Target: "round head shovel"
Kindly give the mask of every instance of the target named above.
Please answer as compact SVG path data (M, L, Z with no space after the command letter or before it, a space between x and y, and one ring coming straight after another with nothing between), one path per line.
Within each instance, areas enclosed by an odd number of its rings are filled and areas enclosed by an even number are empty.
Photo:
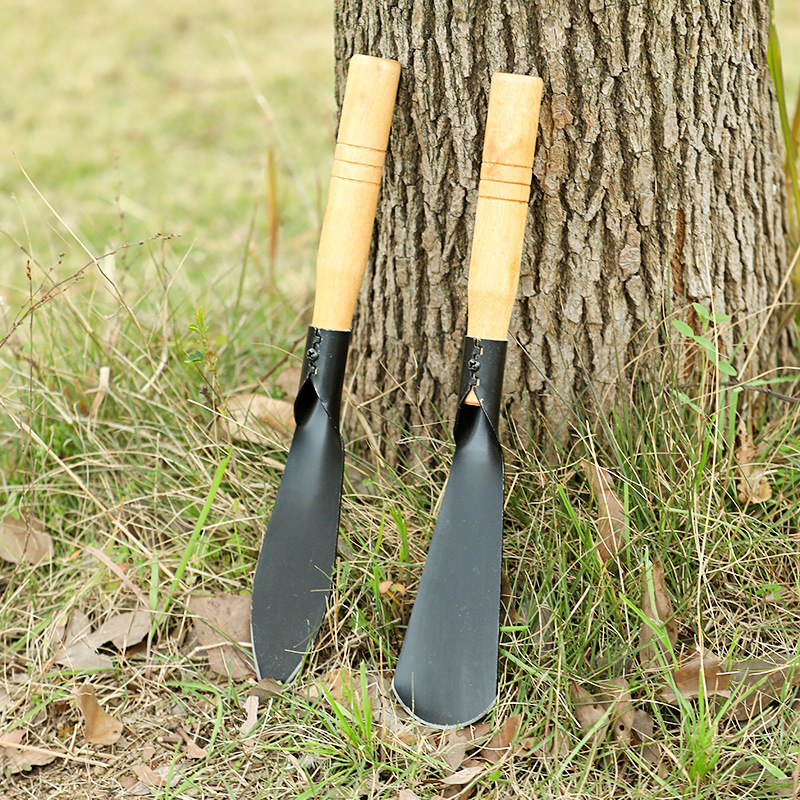
M504 491L502 454L497 432L508 327L517 288L542 88L540 78L498 73L492 79L468 282L468 326L462 368L460 403L454 429L456 448L421 581L393 680L393 688L399 700L415 717L427 725L444 728L465 726L484 715L496 700Z
M294 407L296 429L257 564L252 593L251 631L255 662L259 677L289 682L297 675L326 613L336 555L344 458L339 426L339 410L353 311L367 262L385 154L399 77L399 63L357 54L350 62L331 179L318 252L314 311L308 336L300 388Z

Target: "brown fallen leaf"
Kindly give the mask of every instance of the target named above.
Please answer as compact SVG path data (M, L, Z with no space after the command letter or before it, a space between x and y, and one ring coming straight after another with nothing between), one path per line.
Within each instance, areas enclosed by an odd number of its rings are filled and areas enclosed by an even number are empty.
M527 621L531 630L531 643L534 647L538 647L538 656L537 660L540 665L545 666L549 664L556 644L555 627L555 620L553 612L547 603L543 602L530 608Z
M634 719L634 708L627 680L620 677L607 679L602 686L598 699L603 702L609 711L610 727L612 737L623 746L627 747L631 742Z
M98 647L110 641L118 648L124 651L130 646L138 643L149 635L151 628L151 616L148 611L141 609L133 611L121 613L113 616L100 625L98 629L86 637L87 642L93 647Z
M41 522L34 518L16 519L8 515L0 521L0 559L16 563L23 563L38 565L52 561L54 550L52 538Z
M150 766L143 764L132 766L133 771L139 779L140 783L147 787L162 787L168 785L171 772L173 777L178 775L174 765L164 765L154 770Z
M25 730L19 728L4 734L0 737L0 753L10 761L5 770L8 775L26 771L34 766L41 766L49 764L57 758L57 754L49 752L41 748L24 749Z
M227 398L226 403L227 414L219 420L219 433L222 438L251 442L259 444L269 444L274 442L274 436L270 436L269 430L284 435L294 432L295 426L293 404L285 400L279 400L259 393L245 393Z
M471 783L473 780L486 771L486 764L477 764L475 765L466 767L442 779L442 783L449 786L462 786Z
M734 454L739 474L738 489L739 501L746 505L750 503L758 504L763 503L770 499L772 494L770 471L766 466L757 462L758 456L751 434L745 421L741 420L738 430L739 439L740 443Z
M178 726L177 731L182 738L186 747L186 755L190 758L198 759L207 757L208 753L205 749L200 747L193 738L182 726Z
M508 751L520 725L522 718L519 713L505 720L505 721L484 747L480 750L480 756L490 764L496 764L504 758Z
M701 686L706 697L718 696L725 697L730 695L729 687L731 679L731 673L722 671L720 667L722 663L720 658L707 649L703 652L698 651L688 659L681 663L676 671L672 673L672 679L674 686L669 685L661 691L660 696L666 702L672 704L678 704L678 693L685 700L696 699L701 694Z
M598 521L599 539L597 543L597 554L603 564L618 554L624 545L628 535L628 520L622 503L614 490L614 483L610 473L604 468L585 459L581 459L581 467L591 486L598 505Z
M213 596L191 596L187 604L190 611L195 615L193 620L195 633L203 651L208 656L210 669L218 675L229 676L233 680L243 680L256 676L250 659L231 642L250 642L250 623L251 595L235 595L220 593Z
M595 692L590 692L578 683L573 682L571 689L574 710L582 731L586 733L595 728L592 742L601 741L611 733L611 737L626 748L631 742L634 719L634 710L628 683L623 677L609 679L600 684Z
M294 398L299 390L302 373L302 368L299 366L286 366L277 376L274 381L274 385L281 389L288 398Z
M250 688L250 695L255 696L261 701L275 698L282 697L286 686L270 678L263 678Z
M645 711L641 709L636 709L634 713L633 726L632 730L633 734L631 744L635 747L641 748L643 758L649 763L653 765L658 765L661 760L661 749L659 744L654 741L653 735L655 726L653 718Z
M378 737L383 741L412 745L423 740L430 742L441 735L441 730L427 727L415 721L407 711L396 701L389 681L379 673L369 671L365 672L363 684L361 674L345 667L331 670L307 689L307 697L310 702L322 699L333 701L349 712L355 707L363 708L365 686L373 725Z
M574 713L582 732L587 733L595 728L592 738L593 741L604 739L607 732L609 720L606 714L606 707L596 699L593 695L578 683L573 682L570 687L570 693L572 698Z
M437 755L442 758L449 768L453 771L458 770L467 758L467 751L474 747L474 738L469 728L461 728L443 732Z
M84 728L85 738L88 743L100 745L112 745L120 739L123 728L123 724L111 716L101 708L97 700L94 687L89 684L85 684L78 689L76 698L78 706L84 718Z
M258 721L259 697L254 694L250 694L246 699L244 705L244 709L246 716L245 720L241 725L239 731L242 736L247 736L252 733Z
M739 721L743 721L762 712L768 705L779 700L783 689L800 683L800 668L792 664L778 664L765 660L756 659L738 662L730 675L729 689L732 697L733 706L728 716Z
M666 589L664 569L659 562L653 560L651 569L645 569L642 605L642 613L646 619L642 624L640 635L638 656L642 668L646 670L670 663L672 659L671 651L677 640L677 623L674 617L674 611ZM664 641L663 636L666 636L669 646Z
M108 391L110 382L110 367L104 366L100 368L98 384L92 404L90 409L88 415L92 420L96 418L103 401Z
M93 671L113 668L113 661L108 657L97 652L96 645L90 641L91 633L91 625L87 616L81 609L75 608L65 628L57 630L52 642L53 650L53 657L56 663L74 670Z
M513 589L511 583L505 570L501 571L501 593L500 597L501 609L501 616L502 624L507 625L516 625L519 621L519 616L513 604Z

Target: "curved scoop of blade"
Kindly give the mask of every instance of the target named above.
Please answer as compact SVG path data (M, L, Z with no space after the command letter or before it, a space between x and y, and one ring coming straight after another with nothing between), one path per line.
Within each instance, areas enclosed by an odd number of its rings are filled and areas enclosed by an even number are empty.
M393 690L402 704L423 724L444 728L465 726L483 716L496 701L502 545L503 481L502 452L494 429L483 407L462 405L457 425L456 450L415 603L393 679Z
M338 410L341 382L331 378L329 370L317 380L307 375L296 402L297 426L258 561L253 584L251 626L254 657L258 675L287 683L295 678L324 618L336 556L344 458L342 441L338 428ZM343 373L347 341L336 368ZM314 358L320 365L315 371L325 373L324 358Z

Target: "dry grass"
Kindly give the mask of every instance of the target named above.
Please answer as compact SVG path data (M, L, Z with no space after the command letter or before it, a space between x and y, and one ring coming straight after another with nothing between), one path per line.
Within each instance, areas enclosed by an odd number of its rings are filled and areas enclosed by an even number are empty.
M0 351L7 381L2 403L24 432L7 428L2 439L4 514L19 509L43 521L56 540L57 560L48 566L0 565L2 682L0 729L26 728L28 745L60 753L52 764L6 778L6 797L116 797L135 780L133 767L147 763L173 772L168 785L153 789L154 797L396 796L402 788L430 798L445 790L442 740L427 734L409 740L380 737L371 723L320 696L315 684L335 685L336 670L367 668L370 681L390 677L414 592L391 599L376 588L385 579L416 587L451 451L445 441L422 441L412 470L371 467L350 453L342 520L342 539L331 612L296 689L262 704L255 736L241 732L251 681L229 681L209 672L207 654L194 638L185 600L201 592L246 593L287 444L277 434L272 445L233 442L231 459L177 593L171 594L175 573L229 444L215 439L213 421L218 391L258 385L258 374L271 373L260 388L279 396L282 351L297 348L296 329L282 304L244 303L235 319L224 302L205 312L213 358L187 364L184 353L199 346L166 292L155 314L110 301L107 295L61 295L44 303ZM642 581L652 558L663 562L679 626L675 658L683 658L700 642L727 662L761 657L794 664L800 627L797 508L799 446L796 408L775 419L782 402L753 392L739 408L754 427L759 457L771 470L773 499L758 505L739 503L734 448L714 412L728 391L701 386L694 397L700 414L676 397L667 366L661 376L644 376L627 404L549 467L523 438L509 451L505 565L511 582L513 617L502 626L500 701L489 719L492 730L519 713L518 746L478 777L464 797L634 797L646 792L665 797L775 796L777 784L791 789L798 742L795 688L786 682L781 701L749 720L732 720L695 700L677 708L658 697L668 671L645 671L638 665ZM54 664L52 638L74 608L86 612L95 625L138 604L132 585L154 610L168 597L174 602L149 645L123 654L109 646L114 667L90 676ZM636 707L652 716L663 758L661 768L607 739L595 743L577 721L569 690L575 680L591 687L611 675L625 675ZM585 456L610 469L628 517L627 543L617 559L602 563L597 556L598 510L577 463ZM112 747L87 746L73 697L88 676L103 705L125 724L123 739ZM285 335L262 353L248 343L265 316L279 320ZM185 736L209 753L204 759L189 757ZM125 572L126 581L87 548L95 548ZM31 337L54 342L52 348L30 348ZM156 242L164 261L172 242Z

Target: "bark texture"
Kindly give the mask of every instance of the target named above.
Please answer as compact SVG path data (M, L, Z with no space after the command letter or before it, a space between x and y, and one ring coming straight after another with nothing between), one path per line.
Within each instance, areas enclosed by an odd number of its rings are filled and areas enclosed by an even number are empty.
M786 267L784 193L774 90L767 66L768 0L587 0L336 0L337 89L340 103L349 56L360 52L399 60L402 72L378 213L377 234L354 325L354 395L377 414L433 421L435 410L450 418L455 409L461 344L466 325L466 281L490 77L495 70L541 75L544 93L520 286L511 328L505 387L507 413L554 429L575 399L591 385L593 395L612 403L621 371L664 336L648 336L671 313L698 328L691 301L733 316L734 323L718 330L723 356L744 340L735 364L748 362L746 378L770 367L776 355L771 341L780 313L756 341L768 307L776 300Z

